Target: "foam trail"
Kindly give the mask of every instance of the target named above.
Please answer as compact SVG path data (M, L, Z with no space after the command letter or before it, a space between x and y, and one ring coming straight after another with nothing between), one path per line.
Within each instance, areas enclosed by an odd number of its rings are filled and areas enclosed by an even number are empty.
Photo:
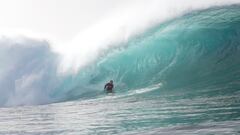
M159 84L156 84L152 86L146 87L148 88L143 88L131 91L129 94L126 95L129 95L142 94L142 93L151 92L151 91L159 89L162 85L162 83L157 83Z

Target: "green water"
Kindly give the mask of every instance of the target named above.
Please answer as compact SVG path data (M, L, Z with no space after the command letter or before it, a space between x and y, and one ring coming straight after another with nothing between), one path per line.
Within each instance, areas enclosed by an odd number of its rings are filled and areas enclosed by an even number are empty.
M240 134L240 57L240 8L237 4L233 6L209 8L202 11L195 11L161 24L130 40L119 48L111 48L93 64L82 70L77 74L58 79L59 83L54 91L49 92L51 97L55 103L35 106L23 106L8 108L0 108L0 134L103 134L180 134L184 135L189 134L205 134L210 135L215 134L219 135L224 134ZM103 84L111 79L115 80L115 95L105 95L102 90Z

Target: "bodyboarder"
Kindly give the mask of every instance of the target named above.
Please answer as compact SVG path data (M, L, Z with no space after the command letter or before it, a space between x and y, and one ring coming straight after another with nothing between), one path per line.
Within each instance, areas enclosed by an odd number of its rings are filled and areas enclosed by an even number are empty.
M109 81L106 85L105 83L104 89L106 92L107 93L113 93L114 83L113 85L113 80L110 80L110 83Z

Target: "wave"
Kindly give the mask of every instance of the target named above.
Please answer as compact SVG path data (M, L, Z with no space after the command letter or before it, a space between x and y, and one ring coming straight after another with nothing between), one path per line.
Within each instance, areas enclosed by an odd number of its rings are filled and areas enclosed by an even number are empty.
M240 55L240 5L214 7L203 10L196 10L159 24L143 33L131 38L125 42L119 42L115 45L102 50L99 56L95 60L74 73L59 74L59 65L62 59L62 55L52 51L51 46L47 41L28 38L23 38L15 39L3 37L0 40L0 56L1 60L0 79L1 92L0 99L0 106L28 105L41 104L79 99L94 98L101 95L103 86L108 80L113 79L115 83L117 93L121 93L130 96L137 94L150 94L151 92L185 90L216 90L228 92L237 91L240 87L239 83L240 79L239 69L240 65L239 55Z
M150 30L144 34L126 43L128 47L119 48L116 50L109 50L112 52L103 58L96 64L86 71L91 73L91 78L89 82L93 84L113 78L119 84L128 88L144 87L144 85L148 86L156 83L163 82L165 87L177 88L181 87L194 83L192 82L203 83L199 85L209 85L211 79L218 82L222 79L227 80L232 79L233 73L237 72L239 62L238 58L239 52L239 6L232 6L228 7L223 7L213 8L202 11L196 11L167 22ZM230 74L225 74L229 69ZM231 76L226 78L225 75Z
M46 41L39 41L35 39L23 38L17 38L11 39L13 38L2 37L0 40L0 56L1 60L0 79L1 92L0 99L0 106L7 105L5 106L12 105L20 105L46 103L50 101L49 94L50 90L54 89L57 76L56 71L58 60L58 56L50 51L50 47Z

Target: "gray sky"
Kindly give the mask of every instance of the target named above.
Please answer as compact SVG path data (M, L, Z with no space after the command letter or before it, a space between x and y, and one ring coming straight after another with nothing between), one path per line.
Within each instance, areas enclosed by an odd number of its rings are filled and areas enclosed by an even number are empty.
M81 67L85 66L90 62L95 60L103 50L113 46L121 45L120 43L128 41L132 37L143 32L147 29L169 19L176 17L192 10L204 9L213 6L227 5L240 2L239 0L0 0L0 35L8 35L7 32L20 34L27 36L47 39L52 47L53 50L61 53L64 57L62 64L63 65L62 69L65 70L69 68L73 71L77 71Z
M105 16L117 7L126 4L128 0L0 0L0 33L4 29L12 29L16 30L21 29L30 31L38 34L51 36L61 41L66 41L70 40L78 33L85 28L90 27L94 22L98 21L101 17Z
M58 42L68 42L75 38L81 32L97 24L99 29L103 26L109 29L100 29L105 32L111 30L116 29L134 31L136 31L131 29L139 29L146 26L140 26L143 25L147 25L152 21L170 18L189 9L195 9L207 7L211 5L217 5L233 3L239 3L239 0L0 0L0 35L4 35L6 31L12 31L18 33L25 31L39 35L44 38L49 38ZM104 20L115 22L113 23L106 22L105 25L100 26ZM100 31L91 31L92 33L88 35L92 38L92 34ZM102 35L100 33L96 36ZM112 36L112 33L108 34Z

